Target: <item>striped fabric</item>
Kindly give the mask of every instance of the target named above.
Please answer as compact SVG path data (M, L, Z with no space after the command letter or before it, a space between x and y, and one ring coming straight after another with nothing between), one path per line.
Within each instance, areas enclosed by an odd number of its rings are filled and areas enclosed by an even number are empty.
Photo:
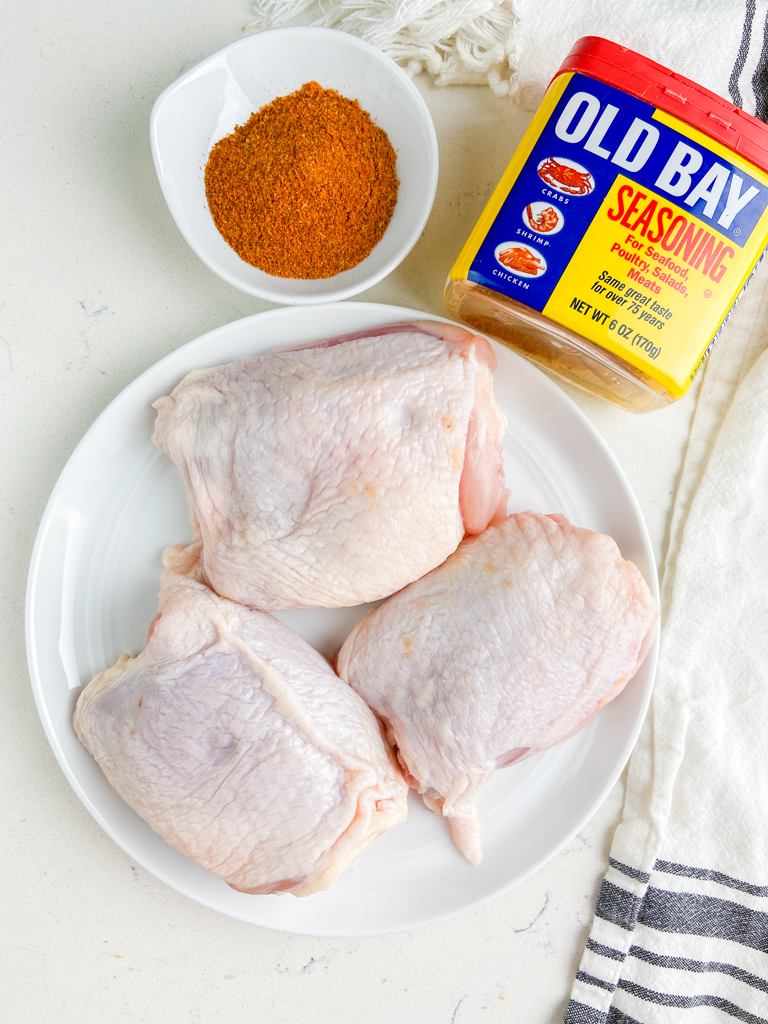
M768 1024L768 886L757 886L715 871L659 860L650 875L612 859L597 899L595 919L575 982L564 1024L635 1024L639 1022L703 1022L730 1018L750 1024Z
M731 102L763 120L768 120L768 24L763 2L756 0L744 0L744 17L741 40L729 81L729 93Z

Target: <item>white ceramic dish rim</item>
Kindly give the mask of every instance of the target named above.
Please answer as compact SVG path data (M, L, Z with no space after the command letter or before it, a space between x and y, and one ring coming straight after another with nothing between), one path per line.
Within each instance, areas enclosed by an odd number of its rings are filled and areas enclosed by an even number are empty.
M84 789L68 763L49 713L42 678L38 668L38 650L34 622L37 581L47 527L54 512L61 483L80 451L99 430L100 424L114 403L127 401L132 391L140 388L142 381L178 360L181 349L212 342L235 327L288 314L312 314L311 310L303 307L273 310L224 325L193 340L170 353L141 374L114 398L86 432L64 467L47 503L36 538L29 569L25 608L27 654L33 693L46 735L61 769L78 797L92 816L122 850L157 878L196 901L235 918L265 927L302 934L345 937L377 935L398 932L439 922L478 907L520 883L557 855L595 813L622 772L636 741L648 708L658 659L658 634L642 670L646 677L645 689L636 716L613 766L572 828L562 834L558 842L532 861L523 872L455 909L406 923L383 927L372 926L356 930L325 925L321 927L288 927L269 921L255 921L252 916L225 910L165 876L136 843L133 847L113 831ZM523 365L553 397L581 422L610 466L634 512L639 540L648 566L655 567L651 544L640 508L618 462L586 416L556 384L516 354L508 353ZM450 323L447 319L405 308L367 303L343 303L345 310L351 307L383 314L376 322L383 323L418 318ZM647 581L658 600L658 584L654 574ZM319 316L334 309L322 304L315 311Z
M235 41L206 57L167 86L154 102L150 116L150 144L156 174L165 202L178 229L195 254L208 268L237 289L274 303L294 305L309 305L339 301L354 296L378 283L400 265L416 244L431 214L437 187L439 167L439 154L437 138L430 112L418 89L406 73L380 50L358 37L329 28L309 26L290 26L267 30ZM428 202L424 206L421 216L415 219L406 241L395 254L378 269L356 283L331 289L322 295L303 296L295 295L289 296L267 285L248 285L237 279L223 266L213 263L206 252L183 226L176 214L178 202L161 169L161 159L156 135L158 115L161 108L171 96L232 50L253 44L255 38L300 33L317 33L319 38L329 33L344 40L353 48L359 48L398 77L424 118L428 134L429 161L423 172L428 176L427 187Z

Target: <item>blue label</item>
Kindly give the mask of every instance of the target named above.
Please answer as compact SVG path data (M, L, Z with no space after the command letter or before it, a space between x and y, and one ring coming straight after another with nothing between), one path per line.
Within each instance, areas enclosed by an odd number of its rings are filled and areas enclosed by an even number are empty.
M654 118L656 107L587 76L574 74L526 161L472 263L468 279L504 293L541 312L617 176L623 175L647 192L634 191L636 215L630 207L625 215L640 217L650 198L661 197L693 216L738 247L744 247L768 203L768 188L741 169Z

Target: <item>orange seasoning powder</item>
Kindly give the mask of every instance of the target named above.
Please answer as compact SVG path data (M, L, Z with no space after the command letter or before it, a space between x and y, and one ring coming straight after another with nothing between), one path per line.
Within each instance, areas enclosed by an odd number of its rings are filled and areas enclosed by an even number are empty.
M310 81L299 90L267 104L212 148L205 171L206 194L211 214L221 235L243 260L272 275L285 278L306 279L328 278L355 266L367 256L382 237L391 218L397 198L396 156L386 134L357 103Z

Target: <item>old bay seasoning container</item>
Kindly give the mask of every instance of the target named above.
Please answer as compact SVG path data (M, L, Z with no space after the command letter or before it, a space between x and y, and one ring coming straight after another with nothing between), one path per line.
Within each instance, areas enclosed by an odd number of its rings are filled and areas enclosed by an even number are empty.
M552 372L629 410L644 411L678 400L690 386L768 242L768 126L705 89L634 52L597 37L579 39L560 68L509 165L451 271L446 289L446 306L453 316L513 347Z

